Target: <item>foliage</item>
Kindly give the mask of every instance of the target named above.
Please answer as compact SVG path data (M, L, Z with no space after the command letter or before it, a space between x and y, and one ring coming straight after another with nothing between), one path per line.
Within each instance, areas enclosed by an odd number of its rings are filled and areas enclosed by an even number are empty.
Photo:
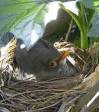
M0 36L6 32L9 31L14 28L20 23L24 20L28 18L28 17L32 17L34 22L38 23L40 24L43 20L44 14L45 16L46 8L47 4L53 0L3 0L1 1L0 2ZM98 30L99 24L98 20L99 16L99 2L98 0L94 0L94 4L96 11L96 17L95 15L93 21L91 21L91 20L93 16L94 12L92 8L93 4L93 0L80 0L83 1L83 4L78 4L78 8L80 9L80 15L78 18L77 15L73 14L71 15L76 17L76 22L79 27L81 34L81 47L83 48L87 48L88 46L88 36L91 37L99 37L99 33ZM86 22L85 16L86 14L87 16L87 21ZM59 0L63 2L65 1L66 3L66 0ZM88 14L89 15L87 15L86 11L87 9ZM71 12L69 11L68 11L69 13ZM92 23L92 28L91 26ZM67 9L66 10L67 12ZM77 22L78 21L80 22Z
M33 16L34 21L36 22L40 22L40 20L42 20L44 14L46 3L46 1L44 0L37 0L39 1L35 0L37 1L33 0L35 1L31 0L4 0L0 1L0 26L1 24L0 28L0 32L1 34L8 31L13 28L23 20L30 16Z
M89 37L95 37L95 38L99 37L99 29L98 31L99 27L99 1L98 0L94 0L94 5L96 12L94 17L93 20L92 24L93 22L92 27L90 30L88 34Z
M79 10L79 14L78 15L73 12L72 12L69 10L65 8L63 4L61 4L61 7L70 15L77 25L80 31L81 43L81 48L88 48L88 36L87 35L91 26L91 21L94 14L94 9L90 8L87 8L85 4L84 6L84 2L77 2L77 6Z

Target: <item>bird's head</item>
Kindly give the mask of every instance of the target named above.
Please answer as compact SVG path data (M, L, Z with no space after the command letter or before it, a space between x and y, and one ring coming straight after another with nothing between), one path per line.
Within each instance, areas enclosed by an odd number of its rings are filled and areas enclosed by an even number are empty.
M74 54L74 48L72 47L68 48L61 48L57 50L61 53L60 54L59 57L57 59L49 61L49 63L48 63L50 67L55 67L59 65L60 64L66 63L66 61L67 57L71 55L73 52Z

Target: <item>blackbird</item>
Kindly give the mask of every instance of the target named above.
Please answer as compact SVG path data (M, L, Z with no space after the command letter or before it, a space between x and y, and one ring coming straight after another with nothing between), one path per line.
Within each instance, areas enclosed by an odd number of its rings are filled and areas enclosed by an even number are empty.
M41 39L33 46L29 49L26 48L23 41L20 39L17 40L16 57L16 62L18 66L23 73L34 74L38 80L45 80L57 78L68 76L69 76L73 75L77 73L77 70L72 66L68 60L66 60L66 63L58 63L57 65L53 66L53 62L51 65L52 60L57 60L59 57L59 60L61 60L60 57L64 57L62 56L61 56L59 52L58 52L56 48L55 48L50 44L42 39ZM23 46L25 47L22 47Z
M23 71L23 74L27 73L27 75L32 74L34 74L37 79L40 80L45 80L57 78L68 76L74 75L78 72L75 68L66 58L69 54L69 52L68 51L61 53L51 44L48 42L42 39L39 39L36 44L31 47L32 48L27 49L27 47L25 45L23 40L21 39L16 39L17 42L13 41L10 43L12 44L11 47L7 50L11 49L10 52L10 54L12 54L14 53L11 53L14 49L12 49L12 45L16 46L14 60L15 58L15 66L19 68L22 73ZM12 57L11 58L9 57L8 59L12 59ZM9 55L9 52L8 53L8 54L10 57L11 55ZM14 45L15 44L17 45Z

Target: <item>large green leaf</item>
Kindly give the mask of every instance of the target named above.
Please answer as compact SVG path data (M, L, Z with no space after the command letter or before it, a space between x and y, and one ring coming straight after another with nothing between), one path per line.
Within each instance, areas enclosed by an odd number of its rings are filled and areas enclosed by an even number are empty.
M12 29L13 28L25 19L30 16L33 16L34 20L37 20L34 22L39 22L43 19L44 11L46 6L46 2L48 1L45 0L4 0L0 1L0 35Z

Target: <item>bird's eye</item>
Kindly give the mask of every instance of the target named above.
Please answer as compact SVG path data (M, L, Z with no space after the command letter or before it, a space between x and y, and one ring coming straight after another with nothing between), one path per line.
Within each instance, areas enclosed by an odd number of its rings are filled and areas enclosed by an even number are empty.
M51 61L48 63L49 67L52 67L53 68L57 66L57 62L55 61Z

